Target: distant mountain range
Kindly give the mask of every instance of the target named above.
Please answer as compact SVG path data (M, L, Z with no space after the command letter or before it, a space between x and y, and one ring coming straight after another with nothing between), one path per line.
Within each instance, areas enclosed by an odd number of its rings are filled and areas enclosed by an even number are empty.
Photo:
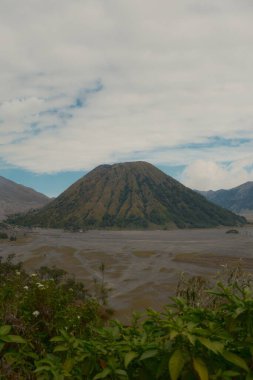
M188 188L147 162L131 162L111 165L101 165L94 169L71 186L59 196L40 210L31 212L26 215L21 215L10 220L14 223L25 225L59 228L68 228L72 229L87 228L162 228L209 227L223 225L231 226L245 223L245 219L207 201L203 196Z
M206 197L210 201L216 204L232 211L236 213L245 214L249 212L253 212L253 181L250 181L243 184L234 188L228 190L206 191L199 191L199 193Z
M12 181L0 176L0 220L3 220L7 215L12 214L19 212L25 212L31 209L39 208L45 206L51 199L42 194L37 192L30 188L17 184Z

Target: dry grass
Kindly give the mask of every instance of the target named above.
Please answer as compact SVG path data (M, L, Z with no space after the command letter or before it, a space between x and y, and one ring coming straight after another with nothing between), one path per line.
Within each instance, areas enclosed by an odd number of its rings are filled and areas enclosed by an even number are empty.
M154 251L133 251L133 254L137 257L143 258L147 258L152 256L156 254L156 252Z

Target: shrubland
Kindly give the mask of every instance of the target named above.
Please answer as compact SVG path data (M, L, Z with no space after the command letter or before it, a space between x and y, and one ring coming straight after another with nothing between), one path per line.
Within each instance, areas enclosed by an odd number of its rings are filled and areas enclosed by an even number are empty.
M95 285L95 296L87 292L84 285L67 276L65 272L56 268L42 268L31 274L26 273L20 263L15 263L12 256L0 262L0 379L31 379L46 380L81 379L94 380L98 379L117 380L131 379L148 380L160 379L183 380L253 379L253 292L251 276L242 272L240 268L224 269L213 284L200 277L182 277L179 282L176 295L160 313L149 309L144 315L134 314L131 324L127 326L110 318L106 303L107 289L102 276L102 283ZM104 274L104 266L100 268Z

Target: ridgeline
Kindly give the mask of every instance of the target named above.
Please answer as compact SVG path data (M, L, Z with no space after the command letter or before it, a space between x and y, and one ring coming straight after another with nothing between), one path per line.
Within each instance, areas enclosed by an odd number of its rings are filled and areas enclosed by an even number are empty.
M101 165L94 169L71 186L63 193L40 210L31 212L25 215L20 215L10 219L9 221L18 225L73 229L86 228L120 228L124 229L135 228L171 228L212 227L222 225L230 226L243 224L247 221L242 217L236 215L231 212L209 202L201 195L184 186L149 163L143 162L129 162L110 165Z

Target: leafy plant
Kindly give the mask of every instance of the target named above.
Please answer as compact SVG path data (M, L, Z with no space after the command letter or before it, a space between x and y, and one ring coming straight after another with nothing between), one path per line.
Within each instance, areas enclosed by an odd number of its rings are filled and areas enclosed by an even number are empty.
M253 380L253 296L252 277L242 272L240 267L226 268L218 275L215 283L210 283L199 277L189 278L183 276L180 281L177 294L161 313L148 309L145 315L134 314L131 326L125 326L118 321L106 321L100 316L104 301L90 296L83 285L68 277L66 273L56 268L42 268L34 274L27 274L19 263L14 263L12 255L6 261L0 260L0 378L8 380L20 379L43 380L51 379L122 380L245 380ZM102 284L106 285L104 276L105 266L100 265Z

